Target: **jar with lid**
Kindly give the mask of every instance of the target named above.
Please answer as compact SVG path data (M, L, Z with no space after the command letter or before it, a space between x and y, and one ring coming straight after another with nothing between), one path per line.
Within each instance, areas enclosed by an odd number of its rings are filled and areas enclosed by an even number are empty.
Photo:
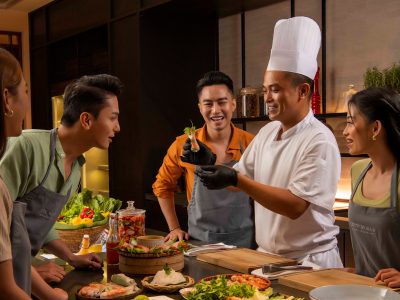
M118 230L120 239L128 243L130 242L131 238L136 238L137 236L141 236L145 235L145 210L141 209L136 209L134 206L134 201L127 201L128 205L126 209L118 211Z
M246 118L244 117L259 117L260 115L260 105L259 96L260 92L258 88L252 87L245 87L240 90L240 91L237 103L237 115L240 119L240 117Z
M119 241L118 228L117 217L115 213L111 213L110 215L109 222L109 228L108 235L106 243L106 260L108 265L113 264L118 264L119 260L119 255L116 249L117 245L118 247Z

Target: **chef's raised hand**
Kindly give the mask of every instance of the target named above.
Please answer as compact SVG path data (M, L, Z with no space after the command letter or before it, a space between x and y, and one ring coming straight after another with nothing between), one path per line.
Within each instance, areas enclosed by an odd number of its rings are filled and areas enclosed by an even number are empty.
M183 147L183 152L181 158L182 161L188 163L196 165L214 165L216 160L216 155L203 143L198 140L197 140L199 147L199 151L195 152L194 153L191 149L192 145L191 144L191 140L188 138L185 143Z
M237 176L237 172L233 169L229 167L221 165L215 165L213 166L200 166L200 170L196 171L196 175L198 175L203 183L207 188L212 190L215 189L221 189L230 186L236 186L238 180Z
M100 269L102 266L102 262L98 255L94 253L88 253L90 254L80 255L74 255L71 259L70 264L76 268L81 268Z

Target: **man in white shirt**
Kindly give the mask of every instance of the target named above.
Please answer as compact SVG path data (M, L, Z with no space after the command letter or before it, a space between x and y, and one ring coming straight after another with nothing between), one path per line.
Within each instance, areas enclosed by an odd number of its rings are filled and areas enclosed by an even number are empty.
M203 166L198 173L204 185L210 189L218 189L230 186L245 192L255 200L255 213L256 241L259 246L259 250L299 260L301 262L309 261L322 267L342 267L337 245L336 236L340 230L334 224L333 207L337 185L340 175L340 156L336 141L331 131L314 117L310 108L310 100L313 88L313 79L318 68L316 59L320 46L321 37L318 25L311 19L304 17L297 17L279 21L275 24L273 43L270 59L264 78L264 99L268 107L269 118L273 121L263 127L246 150L239 162L233 169L223 166Z

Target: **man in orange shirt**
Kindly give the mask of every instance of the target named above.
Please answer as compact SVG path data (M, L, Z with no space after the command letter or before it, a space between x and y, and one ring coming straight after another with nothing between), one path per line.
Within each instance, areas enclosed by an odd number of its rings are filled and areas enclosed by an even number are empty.
M227 190L217 190L211 191L204 187L194 172L197 167L181 160L182 150L187 138L186 134L177 137L168 150L153 186L153 192L158 198L159 203L168 224L170 232L167 236L166 240L177 238L182 239L188 239L189 235L193 238L212 243L221 242L250 248L254 246L254 227L252 203L246 193L234 193ZM232 116L236 108L236 102L233 91L233 82L226 74L216 71L206 73L198 82L196 88L198 99L198 107L205 121L205 125L196 131L195 135L200 147L209 147L216 156L209 159L220 164L231 166L239 160L243 152L253 139L253 135L235 127L231 122ZM185 179L187 199L189 200L188 211L188 234L181 229L176 214L174 202L174 193L177 188L177 181L183 174Z

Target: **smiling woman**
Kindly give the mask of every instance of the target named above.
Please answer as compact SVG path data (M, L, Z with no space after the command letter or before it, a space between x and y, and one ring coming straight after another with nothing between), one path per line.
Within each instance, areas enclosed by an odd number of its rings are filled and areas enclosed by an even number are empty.
M0 48L0 78L3 78L0 82L0 97L1 101L0 108L0 159L3 155L6 145L6 138L11 135L18 136L21 132L23 116L26 114L27 101L26 84L19 64L15 58L6 50ZM10 234L10 229L12 218L12 211L19 211L18 204L14 207L7 188L2 179L0 177L0 272L2 276L0 283L0 294L9 299L14 299L18 300L31 298L24 292L22 288L26 288L30 291L30 271L26 277L27 281L25 285L21 286L17 286L13 273L12 256ZM20 236L23 237L23 231Z
M364 153L368 154L369 158L356 162L352 167L351 171L353 192L350 200L349 211L349 224L353 248L355 256L356 272L360 274L372 277L390 287L400 287L400 259L398 255L400 242L400 231L398 225L400 221L400 189L398 180L400 155L400 95L394 91L382 88L370 88L353 95L349 102L348 107L347 125L343 133L346 139L350 154L357 154Z

